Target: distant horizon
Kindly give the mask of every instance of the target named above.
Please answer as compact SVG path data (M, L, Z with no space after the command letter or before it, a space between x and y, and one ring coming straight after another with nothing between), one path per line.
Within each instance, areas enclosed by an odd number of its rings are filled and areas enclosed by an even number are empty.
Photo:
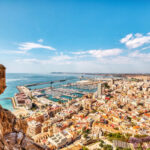
M140 74L138 75L143 74L145 74L150 75L150 73L139 73L141 72L137 73L136 72L134 73L127 72L123 73L118 73L112 72L108 73L102 72L104 73L100 72L61 72L57 71L59 72L55 72L43 73L36 73L22 72L6 72L6 74Z

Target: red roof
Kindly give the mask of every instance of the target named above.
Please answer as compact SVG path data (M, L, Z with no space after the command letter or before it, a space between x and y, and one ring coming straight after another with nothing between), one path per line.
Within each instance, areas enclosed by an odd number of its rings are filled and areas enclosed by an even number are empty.
M108 97L106 97L105 100L110 100L110 98Z

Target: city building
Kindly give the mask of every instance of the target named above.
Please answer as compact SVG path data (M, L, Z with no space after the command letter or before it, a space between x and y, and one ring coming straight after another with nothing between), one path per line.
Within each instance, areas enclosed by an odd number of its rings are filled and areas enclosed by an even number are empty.
M41 123L34 120L28 122L27 134L31 136L34 136L40 133L41 133L41 127L42 127Z
M102 84L100 83L99 82L97 91L98 97L99 98L101 98L102 92Z
M60 148L64 146L67 142L67 138L60 132L58 133L53 136L48 138L48 142L51 142L49 143L57 147L58 148Z

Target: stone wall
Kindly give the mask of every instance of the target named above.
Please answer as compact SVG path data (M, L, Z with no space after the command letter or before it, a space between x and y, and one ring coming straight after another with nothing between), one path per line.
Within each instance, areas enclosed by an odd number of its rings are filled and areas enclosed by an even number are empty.
M5 74L5 67L4 66L0 64L0 93L1 95L4 91L6 87L6 83Z

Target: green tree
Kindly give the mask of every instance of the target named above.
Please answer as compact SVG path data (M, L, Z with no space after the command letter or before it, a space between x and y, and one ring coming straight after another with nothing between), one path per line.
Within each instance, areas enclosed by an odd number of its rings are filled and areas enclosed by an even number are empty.
M103 143L100 143L99 146L102 147L104 146Z
M117 147L116 150L124 150L120 147Z
M100 140L100 142L99 146L102 147L104 146L104 141L102 140Z
M104 87L107 89L109 89L111 87L107 84L109 83L104 83Z
M142 147L137 147L136 150L142 150Z
M117 147L116 150L131 150L131 148L125 148Z
M83 146L82 149L83 150L89 150L87 147Z
M87 138L88 136L88 134L86 132L84 135L84 138Z
M108 145L104 145L103 149L104 147L104 150L113 150L113 147L112 146L107 144Z

